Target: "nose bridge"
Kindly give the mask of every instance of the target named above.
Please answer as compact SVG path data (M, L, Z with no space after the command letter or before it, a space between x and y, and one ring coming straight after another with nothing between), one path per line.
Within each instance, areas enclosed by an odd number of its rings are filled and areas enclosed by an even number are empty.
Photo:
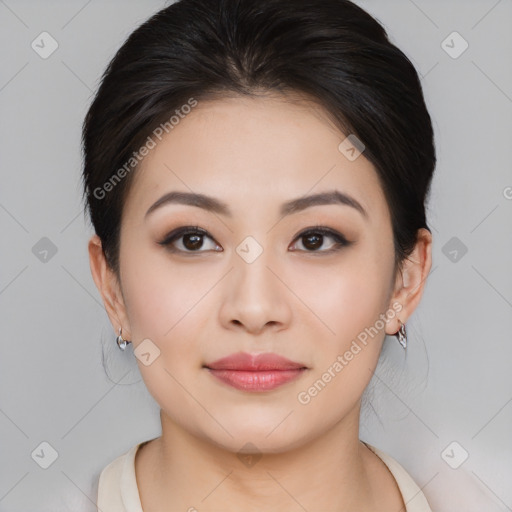
M245 287L247 291L259 295L264 291L271 292L275 292L275 283L272 283L275 277L268 267L272 268L275 264L273 256L274 252L268 245L266 240L258 241L254 236L247 236L236 248L234 256L235 277L238 281L237 286Z
M258 331L268 324L286 324L291 316L285 287L276 276L279 272L276 268L278 267L276 253L272 248L265 247L265 242L261 243L252 236L248 236L238 245L233 253L233 270L230 277L232 290L227 295L222 308L223 321L231 324L242 324L250 331Z

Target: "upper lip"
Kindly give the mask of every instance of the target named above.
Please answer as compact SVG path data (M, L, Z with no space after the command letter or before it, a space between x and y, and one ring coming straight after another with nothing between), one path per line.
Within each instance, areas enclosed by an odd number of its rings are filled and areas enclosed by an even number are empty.
M210 369L219 370L259 371L284 370L289 370L305 368L307 367L300 363L292 361L284 357L274 353L248 354L250 353L239 352L217 360L204 366Z

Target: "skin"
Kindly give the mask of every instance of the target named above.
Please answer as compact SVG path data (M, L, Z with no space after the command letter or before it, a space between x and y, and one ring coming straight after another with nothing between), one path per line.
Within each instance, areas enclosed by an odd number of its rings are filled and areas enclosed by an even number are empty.
M398 317L405 324L420 301L431 264L431 234L419 229L417 245L400 272L394 273L394 251L390 213L373 165L363 155L351 162L337 149L344 137L321 108L310 101L268 96L255 98L236 97L200 102L146 157L137 173L123 210L120 251L120 279L109 269L96 234L89 241L90 268L116 333L122 325L124 338L132 341L134 351L143 339L150 339L161 353L148 367L137 360L144 383L161 408L162 435L139 449L135 467L144 512L163 510L240 511L397 511L405 507L394 479L381 460L359 441L359 418L362 395L377 364L385 334L393 335L399 328ZM257 393L237 390L215 379L202 365L238 351L254 353L275 352L309 367L299 378L272 391ZM358 334L374 324L395 302L402 309L307 405L298 402L297 395L310 387L349 347ZM318 205L283 217L278 214L281 204L294 198L335 189L350 195L364 207L368 218L350 206L338 204ZM226 202L233 215L229 217L191 205L167 204L144 218L149 207L168 191L199 192ZM158 243L175 227L196 225L210 233L195 252L186 236L174 240L175 253ZM351 244L329 253L336 241L326 235L316 247L298 234L318 224L340 232ZM247 263L235 250L249 234L264 250L253 263ZM249 468L236 454L250 441L262 457Z

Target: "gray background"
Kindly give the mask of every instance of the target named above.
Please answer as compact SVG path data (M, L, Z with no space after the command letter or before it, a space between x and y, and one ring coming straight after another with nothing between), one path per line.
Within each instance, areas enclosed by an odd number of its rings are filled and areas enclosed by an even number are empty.
M0 511L94 511L98 474L106 464L138 442L160 435L158 408L145 388L130 350L120 352L89 270L87 242L93 231L83 217L79 176L81 168L80 131L82 120L106 64L131 31L165 4L161 0L47 1L0 0L0 112L0 224L1 228L0 303L2 333L0 365ZM434 235L433 266L420 307L408 323L409 345L406 357L394 338L387 339L382 359L368 392L371 403L362 416L361 438L390 453L408 469L438 512L492 512L512 510L512 336L512 234L512 122L512 0L359 0L360 4L386 26L392 39L411 58L422 76L427 102L434 121L439 159L427 215ZM44 60L30 45L45 30L58 42L58 49ZM47 441L59 456L46 470L39 466L50 458L51 449L43 445L43 458L40 443ZM463 40L447 36L457 31L470 45L460 56ZM101 364L104 350L108 376Z

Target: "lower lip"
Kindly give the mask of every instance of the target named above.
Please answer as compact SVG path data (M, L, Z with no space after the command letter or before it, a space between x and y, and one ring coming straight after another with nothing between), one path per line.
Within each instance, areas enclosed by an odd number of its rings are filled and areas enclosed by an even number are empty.
M266 391L272 390L284 384L292 381L296 379L301 375L305 368L300 369L286 370L250 371L228 370L218 370L208 369L211 374L223 382L237 389L251 392Z

